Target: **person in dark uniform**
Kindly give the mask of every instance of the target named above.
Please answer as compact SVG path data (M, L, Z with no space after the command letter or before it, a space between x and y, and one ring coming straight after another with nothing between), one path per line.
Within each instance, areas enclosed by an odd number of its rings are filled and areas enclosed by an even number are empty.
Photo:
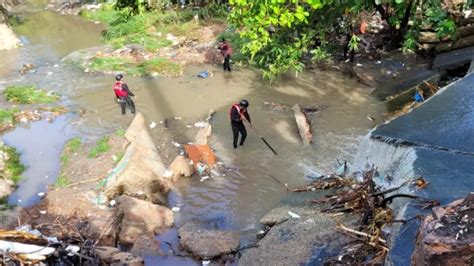
M225 72L226 70L230 72L231 71L230 64L230 57L232 54L232 49L229 43L228 44L224 38L222 38L218 48L221 52L221 53L224 57L224 61L223 66Z
M233 104L230 110L230 116L231 124L233 135L233 148L237 148L238 138L239 132L241 135L240 145L244 144L247 134L245 126L243 122L246 119L251 125L251 119L247 109L250 103L246 100L242 100L237 104Z
M132 114L135 114L135 105L133 101L130 97L134 97L135 96L130 90L128 86L124 82L122 73L115 76L116 82L114 83L113 88L115 95L118 101L120 102L121 106L122 115L125 115L126 111L126 108L127 104L130 108Z

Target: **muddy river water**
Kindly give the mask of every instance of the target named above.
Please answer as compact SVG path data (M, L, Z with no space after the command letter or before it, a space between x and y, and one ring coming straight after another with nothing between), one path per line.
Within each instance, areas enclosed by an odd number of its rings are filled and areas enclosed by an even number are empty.
M273 207L286 193L285 189L273 179L271 175L292 187L308 182L306 176L335 171L336 159L352 161L361 142L376 124L365 117L369 115L379 122L384 120L385 105L370 95L369 89L355 80L336 72L317 71L300 74L296 77L290 73L274 85L262 80L259 73L247 68L235 67L233 73L223 73L219 66L197 65L187 67L184 76L176 78L150 78L126 77L126 81L137 96L135 100L138 111L143 113L149 122L182 117L189 121L199 122L211 108L217 111L213 121L213 135L210 143L220 160L239 169L224 177L216 177L205 182L185 181L179 183L170 198L172 204L182 206L176 221L178 226L187 221L196 219L215 223L217 227L232 229L244 232L256 230L260 218ZM0 51L0 89L17 84L34 84L42 88L54 91L62 95L61 103L70 106L79 106L88 110L82 118L72 114L58 118L52 124L42 120L6 133L1 138L8 144L14 146L22 153L21 160L28 168L18 189L10 198L10 202L28 207L38 201L37 192L45 191L47 184L52 184L59 173L59 156L66 140L79 135L88 141L92 141L121 127L126 128L133 118L130 114L122 117L119 107L113 98L111 87L114 81L114 75L89 74L61 62L61 58L75 50L101 45L100 36L103 26L71 16L64 16L37 8L26 12L26 21L14 29L25 45L21 48L9 51ZM233 150L228 110L231 104L243 98L250 102L249 111L254 125L278 152L278 156L273 155L256 135L249 131L249 136L245 146ZM289 112L275 112L265 107L264 102L276 102L291 105L298 103L302 106L316 104L322 109L311 116L315 142L310 148L302 146L293 114ZM179 142L192 141L193 137L184 127L175 133ZM31 63L38 67L36 73L20 74L21 65ZM199 79L195 74L205 69L214 70L213 78Z

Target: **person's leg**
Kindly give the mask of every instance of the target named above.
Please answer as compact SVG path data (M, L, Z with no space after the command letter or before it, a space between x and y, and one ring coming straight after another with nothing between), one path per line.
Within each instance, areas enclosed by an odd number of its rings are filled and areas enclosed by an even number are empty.
M239 128L239 132L241 133L241 138L240 145L244 145L245 139L246 141L247 134L246 129L244 124L241 124Z
M233 135L233 147L236 148L237 148L238 136L239 131L239 127L238 124L232 123L231 124Z
M121 107L122 115L125 115L126 111L126 102L124 98L125 97L120 97L120 103Z
M228 55L227 58L227 69L230 73L231 70L230 65L230 55Z
M227 56L224 56L223 69L225 72L227 69Z
M127 103L130 107L131 109L131 113L134 114L135 114L135 105L133 101L130 97L127 97Z

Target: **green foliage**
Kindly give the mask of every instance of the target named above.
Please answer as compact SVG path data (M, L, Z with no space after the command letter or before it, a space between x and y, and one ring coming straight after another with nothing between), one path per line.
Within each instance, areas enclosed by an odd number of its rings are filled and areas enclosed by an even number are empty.
M47 92L43 90L38 90L35 86L31 85L25 86L12 86L8 87L4 90L4 94L7 101L14 103L21 104L31 104L46 103L50 103L54 102L60 98L58 96Z
M349 50L352 51L358 51L359 48L358 47L359 43L361 39L356 35L354 35L356 34L352 35L350 40L349 43Z
M88 67L93 71L107 72L110 71L119 71L124 72L131 75L138 76L144 76L151 75L156 73L160 76L176 76L181 75L182 71L182 66L167 59L163 58L154 58L144 61L140 63L135 63L125 58L121 57L95 57L92 58Z
M126 132L124 129L120 128L116 130L115 135L119 137L124 137Z
M0 108L0 129L5 129L3 128L10 126L8 125L12 125L16 124L15 114L19 113L19 109L17 108L6 109Z
M56 189L65 187L66 186L70 184L72 184L71 183L68 177L63 174L61 174L56 180L54 186Z
M416 42L417 36L417 31L413 30L409 30L405 36L405 39L403 45L403 52L406 53L416 51L417 47L417 40Z
M89 158L96 158L101 154L105 153L105 152L109 151L110 147L109 142L108 144L109 138L107 137L102 137L101 139L97 141L96 146L93 147L90 151L88 155Z
M70 140L66 143L65 148L61 156L61 162L63 166L66 164L69 158L69 156L71 153L75 153L79 151L81 147L82 142L80 137L77 137Z
M178 64L170 61L168 59L162 58L155 58L142 62L138 67L142 73L156 73L161 76L176 76L181 75L182 71L182 67Z
M111 3L107 3L109 4L102 4L102 6L99 10L89 11L84 9L80 11L79 15L83 17L84 18L95 21L100 21L106 24L110 24L115 20L117 19L118 13L121 12L113 7L115 6Z
M330 58L331 54L323 47L319 46L309 52L312 54L312 61L317 62L321 62L326 61Z
M23 172L25 171L26 167L21 163L20 158L20 153L17 152L15 148L6 146L5 145L2 149L8 156L9 159L5 162L5 173L15 184L19 182L21 180Z
M114 163L117 164L120 162L123 157L125 153L122 151L120 152L116 154L115 153Z

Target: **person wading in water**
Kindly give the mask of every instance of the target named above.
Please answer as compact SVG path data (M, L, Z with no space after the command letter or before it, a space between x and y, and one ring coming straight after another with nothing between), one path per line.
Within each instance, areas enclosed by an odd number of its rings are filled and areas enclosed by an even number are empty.
M251 120L247 109L250 103L246 100L242 100L238 103L233 104L230 110L230 116L231 124L233 135L233 147L237 149L238 137L240 131L241 136L240 145L244 144L247 134L246 129L244 123L243 124L244 119L248 121L251 125Z
M222 38L218 48L221 52L221 53L224 57L224 61L223 66L225 72L226 70L230 72L231 71L230 64L230 57L232 53L232 49L230 45L228 44L224 38Z
M116 97L121 106L122 115L125 115L126 111L126 105L130 106L131 112L133 114L135 114L135 105L133 101L130 97L131 96L135 96L124 82L122 74L120 74L116 75L116 81L113 86L113 89Z

